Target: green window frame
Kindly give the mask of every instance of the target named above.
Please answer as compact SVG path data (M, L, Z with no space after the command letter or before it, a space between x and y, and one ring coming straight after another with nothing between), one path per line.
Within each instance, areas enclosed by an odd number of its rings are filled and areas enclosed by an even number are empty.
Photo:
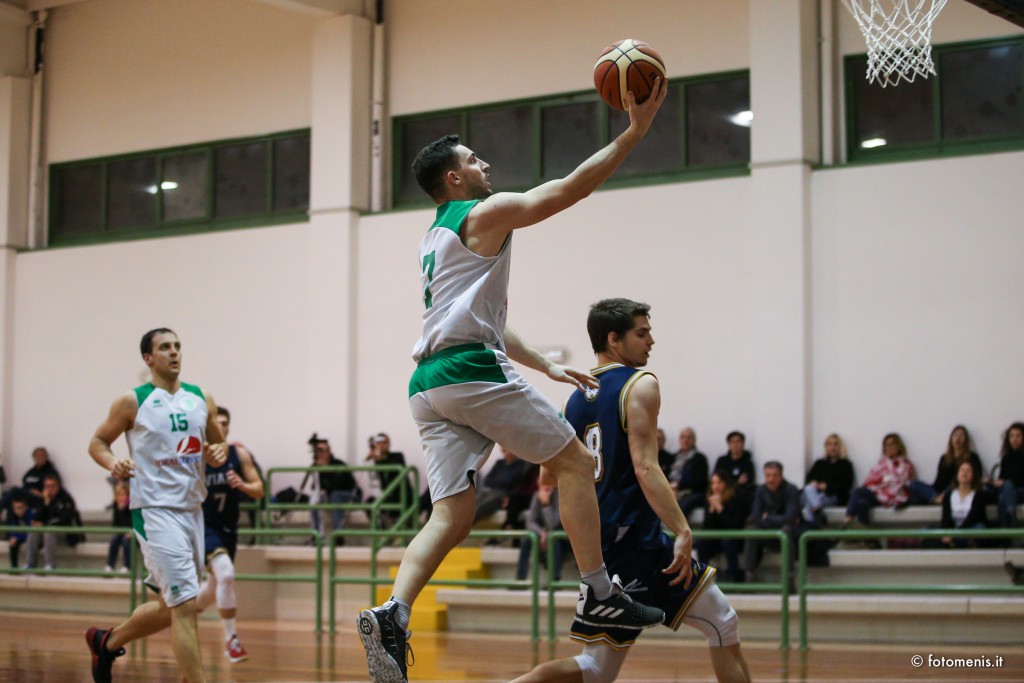
M865 81L866 54L848 55L844 61L846 108L846 147L848 162L884 162L1016 150L1024 148L1024 36L934 45L931 50L936 72L928 78L885 88ZM974 134L955 134L949 130L952 116L945 109L952 103L980 95L977 89L988 85L1013 93L985 107L979 106L977 121L982 124L984 115L990 114L993 106L1010 108L999 113L1012 119L1003 132ZM997 83L988 79L972 79L969 85L975 92L960 92L966 85L949 66L943 71L947 61L970 56L973 51L978 59L1001 50L1014 58L1004 63L1017 69L1016 78L1009 77ZM882 132L886 123L905 126L903 131L890 129L898 139L889 141ZM961 109L957 116L966 116Z
M562 174L570 157L573 167L610 142L628 123L628 115L607 107L593 90L398 116L393 119L392 205L397 208L417 208L433 204L416 184L410 168L416 153L426 144L446 133L457 133L480 157L492 165L492 182L499 191L524 191ZM604 186L610 188L725 177L750 174L750 80L749 69L668 80L669 97L644 141ZM711 134L711 145L728 133L730 124L738 127L728 153L721 159L708 158L709 140L701 139L703 154L691 159L692 136L705 133L707 122L720 113L695 111L692 102L714 102L714 87L736 99L736 119ZM481 134L473 135L473 123L478 120L494 122L504 113L509 115L506 133L516 136L514 167L503 179L500 174L508 170L507 159L499 163L486 143L480 145ZM544 134L546 115L553 121L548 130L567 130L566 136L551 136L552 146L547 146ZM575 128L556 125L554 121L574 121ZM500 139L492 133L486 137L500 145ZM687 125L690 120L701 124L700 130ZM697 93L709 91L712 97L696 97Z
M311 132L308 128L252 137L238 138L53 164L49 167L49 246L66 246L166 236L308 221L310 171L308 162ZM230 157L235 150L246 150L250 154L238 153L233 166L218 168L218 159ZM232 174L239 176L243 182L232 183ZM231 210L218 209L219 204Z

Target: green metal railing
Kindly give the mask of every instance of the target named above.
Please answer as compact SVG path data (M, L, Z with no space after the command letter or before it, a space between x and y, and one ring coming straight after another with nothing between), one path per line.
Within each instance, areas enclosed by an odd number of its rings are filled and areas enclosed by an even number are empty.
M373 466L324 466L271 468L266 473L265 491L270 491L274 474L301 473L370 472L384 473L391 472L397 474L373 502L332 503L328 502L284 503L267 502L263 509L264 519L260 528L268 529L273 527L272 516L276 511L280 513L296 510L319 510L324 512L364 510L370 519L370 530L378 530L385 517L380 513L389 512L397 514L389 530L396 531L405 529L415 531L419 529L419 499L416 493L419 489L419 472L416 467L395 465L377 465Z
M315 631L320 634L323 630L322 619L323 585L323 536L318 530L310 529L306 530L290 529L238 529L239 536L289 537L312 537L314 544L316 560L314 574L305 574L287 575L266 573L262 574L248 574L236 573L235 580L242 581L288 583L315 583Z
M789 648L789 616L788 601L790 578L790 563L784 560L781 564L780 578L779 582L747 583L735 583L719 582L718 585L725 590L733 590L748 592L779 593L782 607L781 620L780 648L785 649ZM781 530L731 530L729 531L694 531L694 540L705 539L752 539L777 541L780 546L780 555L784 558L788 557L790 552L790 537ZM574 582L562 581L555 582L548 580L548 638L553 642L556 638L555 611L555 592L559 589L578 589L578 584ZM555 553L555 541L569 539L564 530L550 533L549 539L546 565L549 577L554 575Z
M332 533L329 538L329 626L331 634L336 632L335 587L340 584L369 585L369 604L377 604L376 589L378 585L391 585L391 576L380 577L378 554L386 547L377 541L389 536L412 538L417 532L408 530L386 531L372 530L342 530ZM539 537L532 531L474 530L469 533L469 538L492 539L531 539L531 576L525 580L487 579L442 579L432 578L428 581L427 586L454 586L500 588L529 588L531 599L531 638L535 641L539 640ZM367 577L337 577L336 548L336 539L343 536L371 537L370 569Z
M123 527L103 526L60 526L56 525L34 526L16 526L0 525L0 535L6 537L7 533L55 535L84 534L102 534L107 536L122 535L132 530ZM68 568L47 569L43 568L24 569L17 567L0 566L0 573L4 574L99 578L112 578L111 574L102 569ZM132 533L132 544L130 568L128 578L130 583L129 606L129 614L136 608L143 596L142 591L140 553L137 541ZM40 547L40 559L44 556L44 549ZM28 551L23 547L23 552Z
M865 584L808 584L807 546L811 541L828 539L848 541L869 540L882 540L897 537L904 538L939 539L944 538L987 539L1024 538L1024 528L1009 529L932 529L848 530L813 530L804 533L799 540L797 589L799 594L800 646L802 650L808 649L808 620L807 595L812 593L893 594L999 594L1024 593L1024 586L1009 585L993 586L973 584L912 585L896 584L869 585Z

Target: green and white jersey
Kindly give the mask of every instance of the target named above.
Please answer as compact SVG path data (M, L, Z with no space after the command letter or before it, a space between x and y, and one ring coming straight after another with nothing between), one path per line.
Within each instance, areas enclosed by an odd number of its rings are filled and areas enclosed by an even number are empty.
M421 281L425 307L422 336L413 349L413 359L418 362L446 348L473 343L481 343L504 351L503 335L507 316L507 295L511 257L511 234L497 256L490 257L480 256L467 248L459 237L464 221L479 200L447 202L438 207L435 221L422 240L420 246Z
M200 508L206 496L204 477L203 447L209 411L200 387L183 383L174 394L148 383L134 389L138 405L134 426L125 434L135 467L135 475L130 481L131 509L154 507L187 510Z

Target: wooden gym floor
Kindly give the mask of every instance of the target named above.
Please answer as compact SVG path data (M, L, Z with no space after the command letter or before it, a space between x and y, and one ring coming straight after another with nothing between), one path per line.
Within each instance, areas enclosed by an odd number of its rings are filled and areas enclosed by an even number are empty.
M1024 646L948 646L815 645L805 654L794 648L787 652L767 643L744 643L744 650L754 681L1024 681ZM240 621L239 627L251 660L232 666L222 654L220 623L203 620L200 627L207 678L211 682L307 681L332 682L368 680L364 655L353 625L344 627L336 636L316 636L308 623ZM111 618L97 620L86 616L0 612L0 680L21 683L74 683L90 681L90 657L84 641L84 630L91 625L110 626ZM576 655L578 647L565 639L553 647L544 642L534 646L526 637L461 634L414 636L411 641L417 661L410 671L412 681L506 681L547 658ZM714 681L705 647L660 639L635 645L619 681L636 683ZM166 632L135 645L114 667L114 682L178 683L180 679ZM1000 668L928 667L928 657L1004 659ZM923 656L925 664L917 669L910 662L915 655Z

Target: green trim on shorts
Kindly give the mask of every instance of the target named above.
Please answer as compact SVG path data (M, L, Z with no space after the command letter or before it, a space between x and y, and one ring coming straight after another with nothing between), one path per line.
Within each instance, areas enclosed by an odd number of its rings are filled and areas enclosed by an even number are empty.
M409 387L409 397L430 389L456 384L475 382L506 383L508 381L496 358L495 352L481 343L473 343L446 348L420 361L410 380Z
M131 509L132 526L133 530L143 539L148 541L144 525L144 521L142 513L142 509Z

